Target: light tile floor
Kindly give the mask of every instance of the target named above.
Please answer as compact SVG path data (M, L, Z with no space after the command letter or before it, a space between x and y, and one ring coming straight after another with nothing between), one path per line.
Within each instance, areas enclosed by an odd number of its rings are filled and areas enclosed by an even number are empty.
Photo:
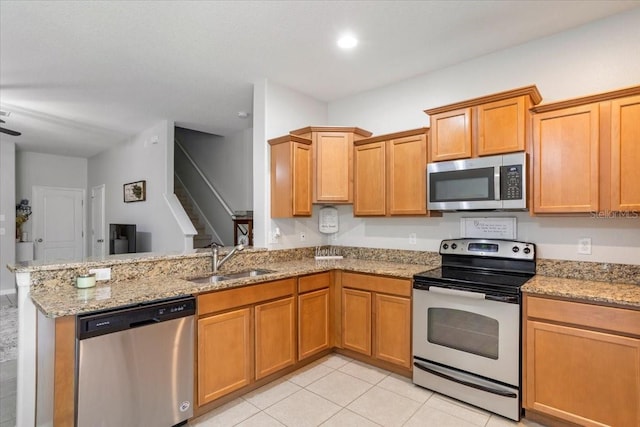
M540 427L540 425L524 419L518 423L416 386L407 378L354 360L341 355L333 354L249 393L190 422L190 427L267 426L332 426L341 427L392 426L423 427L427 426L450 427L513 427L517 426Z

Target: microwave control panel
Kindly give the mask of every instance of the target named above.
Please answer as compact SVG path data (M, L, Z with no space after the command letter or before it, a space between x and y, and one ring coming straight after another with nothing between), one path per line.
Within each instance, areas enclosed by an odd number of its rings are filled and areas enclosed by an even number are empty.
M522 169L522 165L510 165L501 167L500 181L501 200L519 200L523 198L523 188Z

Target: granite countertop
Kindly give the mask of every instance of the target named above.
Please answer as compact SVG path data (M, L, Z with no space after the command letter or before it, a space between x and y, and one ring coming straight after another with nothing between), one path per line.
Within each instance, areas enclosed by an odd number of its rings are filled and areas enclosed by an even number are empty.
M536 275L531 279L521 288L522 292L534 295L561 297L576 300L582 300L587 303L614 305L626 308L636 309L640 310L640 285L634 284L593 281L578 279L573 279Z
M99 282L94 288L78 289L67 281L57 280L46 281L40 285L31 287L30 296L36 307L48 317L52 318L70 315L75 315L94 311L129 306L169 298L231 288L336 269L411 279L414 274L436 267L438 265L412 264L354 259L327 260L304 259L255 266L268 269L274 272L258 276L202 284L189 281L189 277L166 276L145 278L116 282ZM223 271L219 274L231 273Z

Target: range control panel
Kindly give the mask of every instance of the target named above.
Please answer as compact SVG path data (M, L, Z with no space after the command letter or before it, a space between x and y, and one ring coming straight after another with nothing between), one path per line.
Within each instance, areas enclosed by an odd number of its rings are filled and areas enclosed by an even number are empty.
M441 242L439 253L442 255L458 255L479 256L516 259L529 260L535 260L535 244L510 240L490 239L448 239Z

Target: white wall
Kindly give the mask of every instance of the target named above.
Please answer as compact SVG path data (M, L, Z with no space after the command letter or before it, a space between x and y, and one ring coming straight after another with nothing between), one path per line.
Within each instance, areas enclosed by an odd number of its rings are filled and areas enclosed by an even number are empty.
M638 48L640 41L640 8L629 12L558 34L487 55L440 70L351 97L329 103L329 124L334 125L356 125L377 134L421 127L429 124L429 118L423 110L489 94L532 84L536 84L542 95L544 103L640 84L640 56Z
M261 81L254 84L254 131L253 135L254 199L254 245L276 249L308 246L322 244L326 238L317 232L317 207L314 207L314 217L298 219L279 219L271 220L270 215L269 147L267 140L287 134L292 130L311 125L327 125L327 104L270 81ZM277 244L269 244L269 234L277 227L282 234ZM306 237L305 241L300 240L300 233L304 233Z
M355 125L379 134L425 126L430 122L422 110L535 83L546 102L587 95L640 84L640 10L636 10L552 36L488 55L438 71L355 96L329 103L329 124L334 125ZM536 218L520 213L515 215L518 219L518 238L538 244L540 257L640 264L640 219L604 218ZM459 217L479 215L446 214L443 219L353 219L351 207L340 207L341 232L336 243L345 245L435 250L440 239L459 236ZM581 237L592 237L593 255L577 255L577 240ZM408 234L414 231L418 237L417 245L408 245Z
M173 194L173 122L161 121L125 143L88 159L88 188L105 184L105 224L111 223L136 224L138 235L137 248L139 252L179 252L184 250L184 235L165 201L165 194ZM123 184L146 179L146 201L129 203L123 202ZM151 143L156 137L158 142Z
M15 293L15 277L6 267L7 264L14 264L16 247L15 236L15 207L16 203L15 190L15 143L2 141L0 144L0 229L5 231L0 234L0 294Z
M286 134L290 130L309 125L331 125L358 126L378 134L428 126L429 118L422 110L463 100L536 83L546 103L640 84L640 55L636 54L640 41L640 9L509 49L497 52L441 70L351 97L329 103L326 118L323 103L268 81L257 82L254 88L254 212L256 227L256 245L277 248L327 243L358 246L409 249L436 250L440 239L459 236L459 219L463 216L479 216L475 214L446 213L443 218L353 218L352 206L339 206L341 232L327 239L317 232L317 205L312 219L269 219L269 172L267 139ZM549 258L640 264L640 219L618 218L534 218L525 213L499 213L494 216L516 216L518 223L518 238L538 243L540 257ZM577 240L582 237L592 237L593 252L591 256L577 254ZM277 226L283 235L278 245L269 244L269 234ZM408 233L417 233L417 245L408 243ZM306 233L306 242L299 242L299 232Z
M28 199L33 207L33 186L72 188L86 190L87 186L87 168L88 162L86 158L63 156L39 153L16 151L16 203L23 199ZM34 222L30 218L23 226L23 231L27 231L31 241L33 237L32 228ZM87 239L85 239L85 253L88 253ZM85 237L88 229L86 220L85 222ZM88 203L85 203L85 216Z

